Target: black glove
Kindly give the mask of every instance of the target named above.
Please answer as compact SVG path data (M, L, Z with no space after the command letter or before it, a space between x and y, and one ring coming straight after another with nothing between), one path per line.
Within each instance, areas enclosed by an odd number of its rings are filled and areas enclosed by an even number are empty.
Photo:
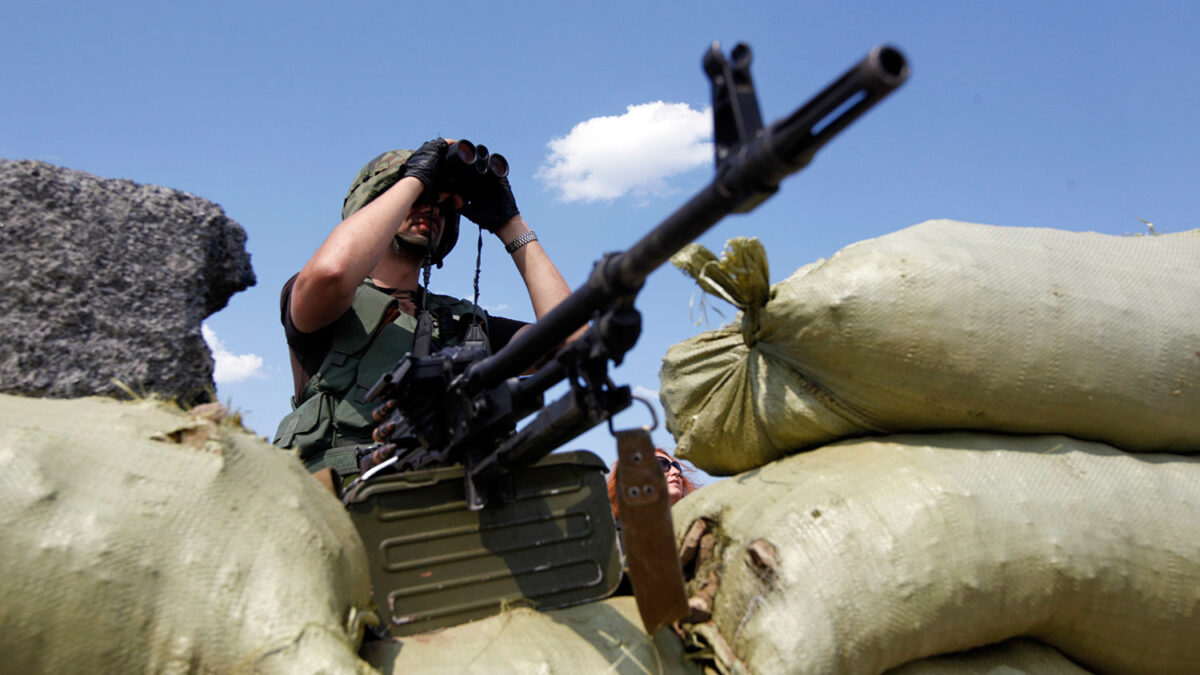
M461 213L476 224L494 234L502 226L519 212L507 177L499 178L489 173L480 178L471 193L469 203L462 208Z
M411 176L420 180L424 186L423 196L436 198L435 191L445 151L448 146L447 140L439 138L425 143L409 157L404 166L403 176Z

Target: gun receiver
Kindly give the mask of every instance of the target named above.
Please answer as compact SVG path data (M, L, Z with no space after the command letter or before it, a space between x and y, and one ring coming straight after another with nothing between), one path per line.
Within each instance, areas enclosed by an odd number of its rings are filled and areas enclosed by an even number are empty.
M431 356L409 356L375 385L371 395L386 399L375 437L398 468L419 468L430 463L464 462L469 505L475 510L486 506L491 483L509 467L530 464L631 404L630 388L614 385L608 376L608 361L619 365L640 334L640 317L632 303L648 275L730 213L747 213L775 193L781 180L803 168L826 143L907 79L909 67L900 51L888 46L875 47L865 58L790 115L763 128L749 68L752 53L740 43L727 61L715 43L702 60L712 85L716 178L626 251L609 254L596 263L587 282L526 331L490 357L447 350ZM517 378L590 321L589 333L559 351L552 360L526 379ZM543 406L543 392L565 379L572 390L549 406ZM537 416L518 433L515 424L536 412Z

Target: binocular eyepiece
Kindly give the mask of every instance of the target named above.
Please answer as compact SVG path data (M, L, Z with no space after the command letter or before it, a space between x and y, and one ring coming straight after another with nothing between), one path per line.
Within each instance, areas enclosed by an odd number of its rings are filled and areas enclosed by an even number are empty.
M490 173L498 178L503 178L508 175L509 167L507 160L498 153L489 153L488 148L481 144L477 145L465 139L454 142L449 145L446 152L450 170L452 174L457 174L466 169L472 169L479 174L486 174Z

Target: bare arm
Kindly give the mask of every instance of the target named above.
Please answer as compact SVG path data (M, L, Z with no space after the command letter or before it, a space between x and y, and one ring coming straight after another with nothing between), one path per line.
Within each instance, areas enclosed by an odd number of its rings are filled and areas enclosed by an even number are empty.
M535 240L518 248L512 255L513 260L526 285L536 318L540 319L566 298L572 291L540 243ZM500 241L506 243L531 230L522 216L516 215L495 232ZM572 341L585 333L587 327L581 327L567 341Z
M423 190L423 183L415 177L404 177L388 190L349 217L335 228L298 274L292 290L290 308L293 325L302 332L312 332L331 324L351 306L358 286L384 258L394 234Z

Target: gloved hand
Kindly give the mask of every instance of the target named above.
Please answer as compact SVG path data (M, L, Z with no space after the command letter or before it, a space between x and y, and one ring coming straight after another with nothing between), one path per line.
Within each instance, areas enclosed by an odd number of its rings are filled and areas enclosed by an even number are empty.
M519 212L507 177L499 178L489 173L479 179L471 192L469 203L462 208L461 213L476 224L494 234L502 226Z
M448 145L447 140L439 138L425 143L409 157L404 166L403 176L411 176L420 180L424 185L423 195L427 197L434 195L445 152Z

